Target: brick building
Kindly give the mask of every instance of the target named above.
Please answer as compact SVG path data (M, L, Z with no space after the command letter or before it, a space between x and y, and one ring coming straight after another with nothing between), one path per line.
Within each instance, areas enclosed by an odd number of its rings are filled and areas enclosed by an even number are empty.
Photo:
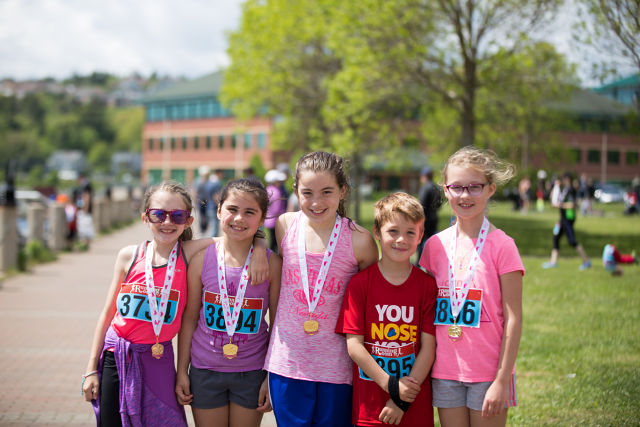
M164 179L173 179L190 185L198 176L198 168L203 165L223 170L225 177L240 176L249 165L250 159L257 154L266 168L274 167L275 163L274 154L270 147L271 119L262 116L242 122L234 118L229 111L222 106L218 98L222 80L222 72L217 72L189 81L179 83L145 97L141 102L145 107L145 119L142 138L142 181L147 184L155 184Z

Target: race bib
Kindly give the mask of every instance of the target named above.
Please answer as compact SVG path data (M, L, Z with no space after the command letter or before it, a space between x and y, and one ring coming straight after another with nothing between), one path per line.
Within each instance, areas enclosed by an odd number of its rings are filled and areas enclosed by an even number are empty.
M482 305L482 289L470 289L458 317L456 324L460 326L478 328L480 325L480 317ZM442 287L438 289L438 296L436 302L436 313L434 323L436 325L450 325L454 324L454 319L451 312L450 306L449 289Z
M149 302L145 285L143 284L138 284L122 283L120 291L117 297L117 309L120 315L124 318L140 320L147 322L151 322L151 316L149 310ZM181 293L177 290L171 289L167 303L167 307L163 321L163 324L172 324L175 318ZM160 301L161 287L155 287L155 293L158 306L160 305Z
M394 376L398 379L409 375L415 362L414 343L410 343L399 347L386 347L368 343L364 343L367 350L382 369L390 376ZM359 369L360 379L372 381L372 379L366 375L362 369Z
M235 333L252 334L258 334L263 305L263 299L259 298L246 298L245 296L241 309L235 331ZM203 308L204 312L204 318L206 326L212 330L226 333L225 320L220 295L216 293L205 291L205 299ZM229 303L232 314L233 313L235 300L235 296L229 296Z

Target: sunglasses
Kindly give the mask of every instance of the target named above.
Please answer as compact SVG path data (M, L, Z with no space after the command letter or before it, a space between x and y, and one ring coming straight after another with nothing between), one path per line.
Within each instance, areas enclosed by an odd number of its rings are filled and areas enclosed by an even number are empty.
M445 186L452 195L457 196L461 196L463 195L465 188L470 196L478 196L482 193L484 188L487 184L474 183L466 186L458 185L454 184Z
M181 225L185 224L190 216L190 211L186 210L177 209L169 211L164 210L160 209L147 209L145 212L148 219L151 223L161 223L165 222L168 214L172 223L177 225Z

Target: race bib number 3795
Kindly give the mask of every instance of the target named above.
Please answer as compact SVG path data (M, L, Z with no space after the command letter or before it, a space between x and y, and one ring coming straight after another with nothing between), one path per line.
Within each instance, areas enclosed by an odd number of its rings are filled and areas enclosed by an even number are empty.
M410 374L412 368L415 362L414 343L407 344L400 347L387 347L368 343L364 343L365 347L377 363L386 373L399 379ZM373 380L366 375L362 369L359 369L360 378L367 380Z
M151 318L149 310L149 303L145 284L137 284L123 283L119 292L116 303L118 312L123 318L134 319L151 322ZM180 291L171 288L163 323L170 324L174 321L180 298ZM159 307L160 302L161 288L156 286L155 290L156 300Z

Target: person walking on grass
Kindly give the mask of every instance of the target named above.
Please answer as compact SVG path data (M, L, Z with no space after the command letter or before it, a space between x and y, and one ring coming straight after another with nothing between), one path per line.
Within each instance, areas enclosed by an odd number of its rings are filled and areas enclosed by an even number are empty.
M541 266L545 269L556 268L557 266L560 244L560 239L565 232L570 245L576 249L582 260L579 270L582 271L590 268L592 264L584 249L581 244L577 242L574 229L574 224L576 220L577 200L577 192L573 185L572 176L570 172L565 172L562 178L562 182L555 200L552 199L553 206L559 208L560 220L553 228L553 248L551 254L550 260Z

